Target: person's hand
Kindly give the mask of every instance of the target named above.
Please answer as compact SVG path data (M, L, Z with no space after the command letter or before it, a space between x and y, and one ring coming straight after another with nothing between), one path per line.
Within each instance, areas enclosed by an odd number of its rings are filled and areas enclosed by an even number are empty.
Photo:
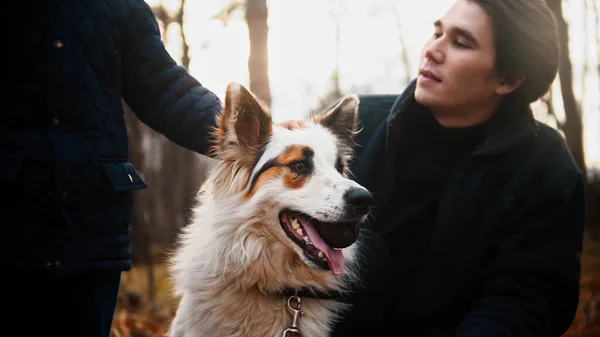
M282 126L290 130L299 129L306 127L306 123L304 121L300 120L287 120L274 124L278 126Z

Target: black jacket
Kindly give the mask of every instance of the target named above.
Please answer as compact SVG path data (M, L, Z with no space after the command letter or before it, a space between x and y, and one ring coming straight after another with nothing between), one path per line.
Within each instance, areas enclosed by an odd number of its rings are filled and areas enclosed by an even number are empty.
M396 254L414 254L395 246L389 264L385 255L380 259L370 258L371 269L377 272L370 274L366 289L356 295L355 308L337 327L338 336L356 336L379 335L377 331L393 330L393 336L560 336L570 326L576 311L579 293L580 261L585 213L584 187L581 173L576 166L560 134L552 128L535 121L529 108L505 103L490 121L488 136L469 157L458 165L445 185L439 201L434 228L428 241L421 244L426 247L419 271L413 275L403 275L403 266L393 264L401 258ZM388 219L377 216L386 213L394 181L392 145L397 136L389 132L391 126L401 122L416 104L413 82L401 96L362 96L359 108L360 131L357 136L357 154L352 169L356 181L372 191L376 200L370 227L383 236L389 247L397 240L394 231L380 231L389 226ZM410 289L394 290L399 278L412 278Z
M5 9L15 20L6 34L9 59L3 80L10 93L0 109L0 206L3 256L6 262L30 268L45 268L63 272L94 268L107 268L125 270L130 268L130 240L129 231L132 191L145 188L145 184L129 161L129 146L121 99L125 101L143 122L180 145L203 154L207 152L208 127L215 124L214 118L221 107L219 99L192 77L169 56L162 43L158 24L149 6L142 0L11 1Z

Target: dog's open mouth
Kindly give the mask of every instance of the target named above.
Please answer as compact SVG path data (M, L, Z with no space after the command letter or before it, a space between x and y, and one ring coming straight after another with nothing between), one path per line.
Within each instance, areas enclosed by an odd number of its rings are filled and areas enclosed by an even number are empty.
M283 211L280 215L280 221L283 229L290 238L304 250L306 256L318 266L322 268L331 270L333 274L337 276L341 275L344 269L344 257L341 249L352 245L357 239L359 232L359 221L330 223L326 222L322 222L302 213L293 211Z

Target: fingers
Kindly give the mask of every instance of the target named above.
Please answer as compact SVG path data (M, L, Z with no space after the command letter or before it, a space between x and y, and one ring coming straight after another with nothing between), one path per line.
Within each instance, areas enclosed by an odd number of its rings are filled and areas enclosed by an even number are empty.
M286 128L290 130L299 129L306 127L306 123L304 121L300 120L287 120L277 123L276 124L276 125L285 127Z

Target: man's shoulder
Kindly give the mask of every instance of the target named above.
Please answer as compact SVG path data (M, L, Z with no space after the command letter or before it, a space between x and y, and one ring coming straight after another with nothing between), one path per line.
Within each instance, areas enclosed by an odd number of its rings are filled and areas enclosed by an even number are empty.
M400 95L396 94L362 94L358 96L360 101L359 110L360 111L370 112L373 111L376 113L389 113L389 111Z
M579 181L582 177L582 173L575 161L570 149L569 149L564 136L556 129L542 122L538 122L538 131L534 141L535 145L533 150L540 155L535 156L542 164L544 174L548 181L552 181L554 184L565 183L570 185L575 181Z
M132 20L132 15L138 19L143 18L149 19L154 22L155 16L150 5L146 1L142 0L103 0L102 2L110 11L113 16L119 20Z
M358 95L359 101L360 101L358 110L359 118L358 116L359 122L363 127L370 129L376 128L381 122L385 120L390 113L393 106L400 95L395 94L367 94L363 95Z
M395 94L366 94L358 95L360 100L359 109L359 120L364 123L375 125L379 125L381 121L385 120L387 116L392 117L399 111L392 112L392 109L396 110L395 108L399 103L407 101L414 100L414 92L416 84L416 80L412 80L401 93Z
M564 136L557 129L538 121L538 129L537 136L538 142L537 146L547 151L556 160L552 160L552 162L560 163L567 168L577 169L577 166L569 149Z

